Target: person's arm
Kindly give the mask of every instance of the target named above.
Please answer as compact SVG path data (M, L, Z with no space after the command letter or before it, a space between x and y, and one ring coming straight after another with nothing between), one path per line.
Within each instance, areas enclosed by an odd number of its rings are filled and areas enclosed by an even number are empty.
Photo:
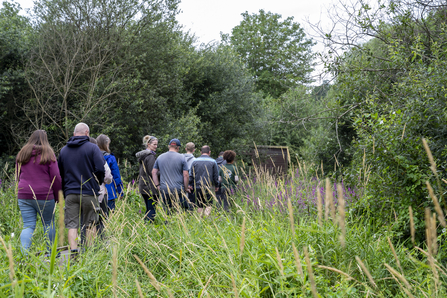
M112 155L109 157L110 163L109 165L112 173L113 178L113 182L116 188L117 195L122 196L123 196L123 184L121 178L119 169L115 156Z
M189 174L187 170L183 170L184 186L185 191L190 192L191 192L189 186L188 188L189 182Z
M95 175L99 185L101 185L104 181L105 172L104 163L104 158L100 150L97 146L94 146L92 150L93 150L93 162L94 172L93 174Z
M216 193L219 189L219 172L218 167L216 162L214 162L213 167L213 183L215 187L215 188Z
M157 187L159 191L160 189L160 185L158 177L159 170L158 169L154 167L152 171L152 178L156 187Z
M62 183L60 174L57 162L51 162L49 165L49 169L50 179L52 182L52 188L55 201L58 202L59 200L59 192L62 188Z
M61 161L61 153L60 153L58 158L57 161L58 166L60 175L61 177L61 185L63 192L64 190L64 172L63 163Z
M106 184L110 184L112 182L113 178L110 167L109 167L107 162L104 163L105 172L104 183Z

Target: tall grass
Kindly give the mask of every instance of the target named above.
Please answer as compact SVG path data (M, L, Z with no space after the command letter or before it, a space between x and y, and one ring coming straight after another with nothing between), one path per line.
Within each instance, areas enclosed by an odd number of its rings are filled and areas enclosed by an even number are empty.
M63 263L51 269L43 256L33 254L44 247L44 236L40 229L36 233L32 252L27 256L20 254L19 239L3 232L4 244L0 249L0 298L24 295L28 297L52 296L57 297L406 297L446 297L446 269L441 261L445 258L444 234L433 237L433 224L438 219L430 215L427 226L431 246L408 250L402 243L394 243L390 226L372 226L370 218L357 218L349 209L350 203L357 198L347 186L320 187L326 183L299 171L288 177L277 179L258 169L241 182L240 189L232 195L233 206L230 213L214 209L210 217L201 217L194 213L177 213L167 216L160 208L154 224L144 222L144 204L133 185L128 184L125 198L117 202L117 208L106 223L105 237L90 248L74 263ZM8 190L0 195L8 206L16 204L14 192ZM321 216L324 197L333 197L326 220ZM21 228L19 224L7 232L19 235ZM20 223L20 215L16 211L11 221ZM436 254L433 248L433 241L438 243ZM318 195L319 191L321 200L319 205ZM56 218L60 213L55 209Z

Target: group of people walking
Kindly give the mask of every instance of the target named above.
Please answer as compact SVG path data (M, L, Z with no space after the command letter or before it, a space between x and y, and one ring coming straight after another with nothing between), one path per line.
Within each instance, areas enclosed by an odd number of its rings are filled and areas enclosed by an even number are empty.
M211 148L206 145L201 148L201 157L194 158L195 144L190 142L185 145L186 153L180 155L181 141L173 138L168 145L169 151L156 157L156 151L158 147L158 139L153 136L144 136L143 143L147 148L135 154L139 161L139 190L145 200L146 208L146 219L153 222L156 212L156 204L160 200L168 213L175 209L192 210L197 209L200 214L209 215L215 197L217 204L225 210L229 211L228 192L235 188L238 181L237 170L233 164L237 153L231 150L221 152L219 159L220 165L211 156Z
M89 136L89 127L84 123L78 123L72 136L61 150L57 159L44 130L34 131L28 141L18 154L16 160L16 169L18 184L18 203L23 221L23 229L20 236L22 249L25 253L29 250L36 225L36 215L40 216L47 239L47 246L49 250L55 238L54 209L62 190L65 200L65 212L64 223L68 231L68 240L72 256L76 257L79 252L78 245L78 231L81 227L81 238L86 245L91 244L95 236L102 231L104 221L110 210L114 211L116 199L123 195L123 185L116 159L109 149L110 138L102 133L95 139ZM195 145L191 143L186 144L186 154L180 154L181 142L177 139L171 140L168 145L169 151L157 157L158 139L153 136L144 136L143 143L146 148L136 154L139 164L139 189L146 206L145 219L153 222L156 215L156 204L161 203L169 215L174 209L192 210L196 209L202 214L209 215L214 197L223 210L229 210L228 193L234 189L238 181L237 170L234 164L236 153L230 150L221 153L217 161L210 157L211 151L209 146L202 146L200 158L194 158Z

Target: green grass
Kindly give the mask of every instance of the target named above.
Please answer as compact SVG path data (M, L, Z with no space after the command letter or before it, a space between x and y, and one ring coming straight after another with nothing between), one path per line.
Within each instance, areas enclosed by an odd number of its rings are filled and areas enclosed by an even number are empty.
M293 235L287 208L271 207L256 208L251 205L239 203L246 194L236 194L233 198L235 202L230 214L214 210L211 216L203 219L196 214L182 213L167 216L160 212L154 225L143 222L144 203L134 188L129 185L125 198L117 203L117 209L108 220L104 241L98 240L95 246L87 250L76 263L58 266L56 262L46 262L43 256L23 256L20 252L19 234L21 230L20 215L17 209L13 189L1 193L1 205L7 207L9 219L0 214L0 219L12 223L4 226L2 234L6 247L11 243L14 275L10 275L10 265L6 248L0 242L0 297L139 297L137 282L144 297L312 297L310 276L304 253L307 247L317 293L321 297L408 297L407 290L415 297L446 297L446 269L439 260L445 257L444 235L438 236L439 252L431 266L426 255L419 248L407 249L405 245L393 242L400 267L393 253L387 238L394 239L390 225L372 227L370 218L360 218L346 210L346 245L344 249L340 244L341 229L330 220L318 225L315 206L305 210L293 207L295 233ZM262 205L277 194L272 192L272 178L265 175L259 175L253 195L259 198ZM34 239L33 252L44 249L42 228L39 224ZM356 260L356 256L362 261L370 273L375 284L371 283L366 273ZM241 254L242 223L245 217L245 240ZM401 276L390 273L385 264L397 271ZM299 259L294 256L293 245L298 249ZM150 273L146 272L135 256L139 258ZM302 264L303 276L298 270L297 263ZM278 183L277 191L284 187L284 183Z

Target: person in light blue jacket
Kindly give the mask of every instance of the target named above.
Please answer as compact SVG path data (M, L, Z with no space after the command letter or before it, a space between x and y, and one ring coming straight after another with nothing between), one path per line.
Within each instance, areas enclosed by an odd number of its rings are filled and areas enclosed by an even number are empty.
M110 142L110 138L103 134L102 134L97 137L97 144L101 151L111 171L113 178L112 183L106 185L108 197L108 206L110 210L115 210L115 200L123 195L123 185L118 165L115 156L111 152L109 148Z

